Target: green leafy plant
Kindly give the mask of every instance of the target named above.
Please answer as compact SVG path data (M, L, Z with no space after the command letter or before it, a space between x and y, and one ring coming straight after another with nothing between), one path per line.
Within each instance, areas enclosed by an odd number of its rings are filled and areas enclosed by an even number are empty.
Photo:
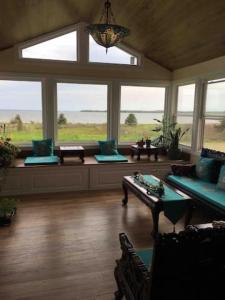
M0 137L0 167L4 167L5 168L9 166L14 158L15 158L20 150L19 149L17 146L11 143L11 139L6 136L6 125L4 124L0 126L1 131L2 129L2 134Z
M175 128L169 131L169 140L168 157L171 159L179 159L180 157L181 152L179 148L179 144L182 138L189 130L189 128L183 131L182 130L179 126L178 128Z
M159 133L159 136L153 140L152 139L152 144L155 146L162 147L166 149L168 149L170 142L169 133L170 131L175 129L177 123L176 122L172 122L167 118L163 117L162 120L157 119L153 119L158 123L157 125L152 131Z
M1 198L0 201L0 217L7 217L11 215L15 212L16 208L16 200L13 198Z

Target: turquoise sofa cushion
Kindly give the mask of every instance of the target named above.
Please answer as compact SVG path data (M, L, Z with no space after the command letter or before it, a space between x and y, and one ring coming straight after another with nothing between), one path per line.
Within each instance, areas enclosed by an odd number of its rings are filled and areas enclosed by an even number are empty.
M100 147L100 151L101 155L114 155L118 154L118 152L116 148L116 144L114 139L110 140L102 141L98 141L99 147Z
M219 179L218 178L217 188L224 190L225 193L225 165L223 165L220 170Z
M146 249L137 251L136 252L136 253L141 259L145 266L146 266L149 270L152 262L153 254L153 249L151 248Z
M213 170L214 163L214 159L210 158L200 157L196 165L196 176L200 179L207 182L210 182L211 178L211 174Z
M95 159L100 163L111 162L127 162L128 160L125 156L118 154L116 155L95 155Z
M59 158L56 156L43 156L37 157L39 156L35 156L33 157L27 157L25 160L24 165L28 166L35 165L54 165L59 163Z
M180 176L169 175L168 178L170 181L182 187L188 191L213 204L219 207L220 208L225 209L225 191L221 189L218 189L216 184L208 182L203 181L197 178L191 178Z
M52 156L53 154L53 144L52 139L45 139L43 140L34 140L32 141L33 155L36 156L40 157L41 156Z

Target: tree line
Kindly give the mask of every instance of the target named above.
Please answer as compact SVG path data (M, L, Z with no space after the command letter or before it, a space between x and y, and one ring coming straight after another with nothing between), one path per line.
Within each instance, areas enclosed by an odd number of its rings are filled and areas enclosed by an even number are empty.
M12 124L17 127L17 131L22 131L24 127L24 123L22 120L21 116L19 114L15 114L17 115L12 119L11 118L10 124ZM130 126L136 126L138 123L137 119L134 113L130 113L126 118L125 121L125 125ZM57 119L57 124L60 126L66 125L68 123L67 119L63 113L60 113ZM222 131L225 130L225 117L224 117L220 120L220 124L219 125L215 125L216 128Z

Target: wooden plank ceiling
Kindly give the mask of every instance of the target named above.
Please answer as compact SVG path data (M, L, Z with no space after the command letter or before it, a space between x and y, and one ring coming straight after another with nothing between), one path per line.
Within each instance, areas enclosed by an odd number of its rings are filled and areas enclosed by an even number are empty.
M127 45L139 51L149 58L163 66L171 70L201 62L224 55L225 55L225 0L128 0L124 1L118 0L112 0L112 8L118 24L126 26L131 30L131 34L125 41ZM0 49L7 49L19 43L78 22L86 22L90 23L98 21L105 0L8 0L6 1L0 1Z

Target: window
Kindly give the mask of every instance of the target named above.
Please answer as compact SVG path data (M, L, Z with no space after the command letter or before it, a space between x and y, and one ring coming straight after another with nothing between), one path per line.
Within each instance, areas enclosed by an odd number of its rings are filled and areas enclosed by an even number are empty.
M42 86L41 82L28 81L0 80L0 121L1 125L6 123L6 134L11 138L13 143L17 143L22 144L29 143L34 139L40 139L43 137L42 130Z
M121 49L115 46L111 48L109 48L107 54L105 48L97 44L91 36L89 34L89 61L91 62L104 63L118 64L137 65L137 57L129 53L128 53Z
M204 137L203 146L207 148L213 149L219 151L225 151L225 81L221 81L215 82L208 82L206 95L205 116Z
M67 83L57 83L57 93L58 117L57 121L58 127L58 141L63 142L76 142L78 141L95 142L99 140L107 138L107 85Z
M143 138L148 138L152 139L158 136L158 133L151 131L158 125L154 119L158 119L162 120L164 112L165 92L165 87L155 87L133 86L121 86L121 100L120 123L120 142L135 142Z
M77 35L76 30L72 32L68 33L55 38L50 39L46 41L38 43L38 44L22 49L22 58L28 58L39 59L52 60L75 61L77 60Z
M191 146L192 135L193 121L194 104L195 94L195 84L190 84L188 85L179 86L178 88L177 105L177 123L182 129L182 131L189 129L188 131L183 137L181 141L181 144L189 146Z

